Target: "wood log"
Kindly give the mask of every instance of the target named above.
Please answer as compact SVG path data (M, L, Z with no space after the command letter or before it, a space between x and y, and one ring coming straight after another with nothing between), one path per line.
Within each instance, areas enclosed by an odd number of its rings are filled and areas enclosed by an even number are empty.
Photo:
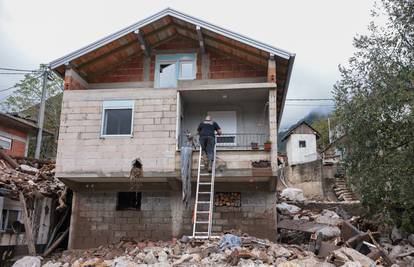
M57 240L44 252L42 256L45 257L46 257L52 253L59 245L64 239L68 234L69 232L69 228L67 228Z
M16 169L20 168L20 165L13 159L8 155L7 155L4 150L0 145L0 158L4 159L12 168Z
M24 196L22 192L19 192L19 198L23 213L23 217L25 228L25 233L28 249L28 251L31 256L35 256L36 254L35 241L34 242L33 231L32 226L28 215L26 203Z

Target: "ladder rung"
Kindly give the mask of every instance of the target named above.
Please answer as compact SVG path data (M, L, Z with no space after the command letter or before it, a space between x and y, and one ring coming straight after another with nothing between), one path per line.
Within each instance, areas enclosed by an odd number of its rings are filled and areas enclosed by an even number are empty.
M195 234L208 234L208 232L195 232Z
M196 203L201 204L208 204L211 202L209 201L199 201Z
M199 185L211 185L211 182L200 182Z
M211 176L211 173L200 173L200 176Z
M206 214L210 213L210 211L197 211L197 213L201 213Z
M211 192L197 192L200 194L211 194Z
M209 224L209 221L198 221L195 223L200 224Z

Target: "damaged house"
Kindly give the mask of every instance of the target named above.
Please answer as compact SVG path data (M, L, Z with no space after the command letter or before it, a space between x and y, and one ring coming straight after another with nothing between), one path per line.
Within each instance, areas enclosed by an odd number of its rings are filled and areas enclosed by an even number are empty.
M119 241L124 238L165 240L185 234L191 236L199 153L195 148L192 157L192 197L188 208L183 201L181 175L181 148L185 140L185 132L195 135L198 124L208 113L221 127L224 134L217 139L217 168L215 172L213 233L236 228L259 237L276 239L276 207L277 135L295 55L171 9L166 9L158 13L50 63L50 68L65 80L56 168L56 176L73 190L71 225L69 233L69 248L86 248Z

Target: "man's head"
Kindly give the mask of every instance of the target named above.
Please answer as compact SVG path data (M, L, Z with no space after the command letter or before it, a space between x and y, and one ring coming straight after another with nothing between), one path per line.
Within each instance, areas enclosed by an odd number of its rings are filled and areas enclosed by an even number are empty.
M212 119L210 115L207 115L205 118L206 121L211 121Z

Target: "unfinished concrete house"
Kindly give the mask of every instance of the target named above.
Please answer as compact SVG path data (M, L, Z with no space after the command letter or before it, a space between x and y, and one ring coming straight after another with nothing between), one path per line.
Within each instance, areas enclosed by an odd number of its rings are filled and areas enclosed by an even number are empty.
M74 191L69 242L69 248L85 248L118 241L124 237L139 239L168 239L186 234L191 236L193 231L194 205L198 190L198 148L194 149L192 160L192 197L187 208L183 201L180 153L186 131L196 134L197 124L209 113L221 127L224 134L217 139L215 181L211 233L234 229L238 229L259 237L276 239L276 207L277 135L295 55L171 9L167 9L52 62L49 66L65 80L57 158L56 175Z

